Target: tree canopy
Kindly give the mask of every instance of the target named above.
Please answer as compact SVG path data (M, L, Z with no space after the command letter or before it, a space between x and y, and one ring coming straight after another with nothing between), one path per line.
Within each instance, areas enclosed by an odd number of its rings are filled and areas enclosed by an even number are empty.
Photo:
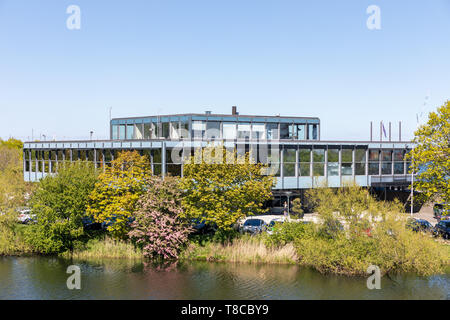
M236 223L239 219L250 215L263 213L266 211L263 207L264 202L270 199L272 195L271 191L274 181L273 177L263 174L264 165L253 163L248 153L244 155L238 155L236 151L230 151L222 146L216 147L212 146L196 150L184 166L184 176L181 180L180 187L186 192L183 199L184 215L190 218L198 218L208 223L217 225L219 230L228 231L232 229L232 224Z
M106 167L103 173L100 174L94 189L90 196L87 212L94 217L97 222L102 223L106 223L107 229L116 238L126 237L136 204L140 197L145 191L150 182L151 172L149 159L145 156L140 156L137 151L128 152L121 152L117 158L113 160L110 167Z
M415 134L414 142L416 143L415 148L407 155L412 163L411 169L418 175L414 182L414 186L426 200L430 200L434 201L439 200L450 204L450 105L449 100L445 104L438 108L436 112L431 112L427 123L419 127Z

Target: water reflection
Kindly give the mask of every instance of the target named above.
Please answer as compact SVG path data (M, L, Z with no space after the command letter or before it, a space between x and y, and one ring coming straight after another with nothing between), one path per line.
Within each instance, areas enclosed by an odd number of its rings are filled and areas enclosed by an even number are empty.
M88 261L41 257L28 258L0 258L0 299L448 299L450 292L450 274L426 278L409 275L382 277L382 290L367 290L365 278L355 278L327 275L322 275L312 270L291 265L255 265L199 262L193 263L157 265L140 261L124 260L123 259ZM67 290L66 281L69 275L65 273L68 266L73 264L80 266L82 274L81 290Z

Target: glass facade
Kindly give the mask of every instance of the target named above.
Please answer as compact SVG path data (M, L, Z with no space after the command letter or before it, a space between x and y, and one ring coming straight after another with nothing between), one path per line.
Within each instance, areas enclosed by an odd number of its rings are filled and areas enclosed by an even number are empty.
M159 117L115 119L111 121L111 139L116 140L169 139L184 139L188 138L201 139L226 139L275 140L280 139L308 141L309 140L319 140L319 119L288 118L284 117L250 117L230 116L208 115L203 116L195 115L182 115L180 116L165 116Z

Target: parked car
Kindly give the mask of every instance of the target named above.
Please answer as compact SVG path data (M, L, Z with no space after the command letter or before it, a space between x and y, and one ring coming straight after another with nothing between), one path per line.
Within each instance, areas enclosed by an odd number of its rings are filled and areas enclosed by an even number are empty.
M412 219L408 222L407 227L411 230L417 232L421 232L419 231L426 232L431 232L434 230L432 225L427 221L422 219Z
M444 220L449 218L450 216L450 209L445 209L446 203L436 203L433 207L434 217L439 220L443 219Z
M272 219L269 223L266 228L267 233L271 235L272 234L273 234L275 224L278 223L284 223L284 219L278 218L274 219Z
M214 233L217 229L216 225L212 225L207 223L203 220L199 219L192 219L191 221L192 227L194 230L192 234L196 235Z
M26 224L35 223L37 222L36 217L38 217L34 214L31 214L31 210L29 209L21 209L20 211L19 209L19 214L18 219L19 223Z
M434 229L436 234L437 235L441 236L445 239L449 239L450 237L450 220L440 220L436 225Z
M261 219L254 218L252 219L247 219L244 223L242 229L243 232L246 232L252 234L257 234L262 232L266 230L267 226L266 222L265 221Z

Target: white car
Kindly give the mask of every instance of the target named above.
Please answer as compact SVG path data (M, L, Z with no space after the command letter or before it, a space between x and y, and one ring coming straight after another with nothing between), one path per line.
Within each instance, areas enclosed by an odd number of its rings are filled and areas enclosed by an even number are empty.
M31 223L32 222L36 222L36 215L31 214L31 210L29 209L24 209L19 211L19 215L18 219L20 223L25 224Z

